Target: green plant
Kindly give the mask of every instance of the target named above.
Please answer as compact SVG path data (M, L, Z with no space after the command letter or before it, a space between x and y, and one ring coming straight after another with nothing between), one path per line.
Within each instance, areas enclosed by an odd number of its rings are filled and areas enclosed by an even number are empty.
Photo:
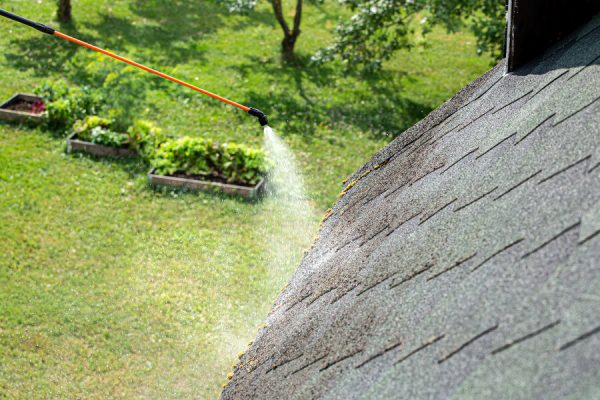
M150 90L170 87L167 81L132 66L124 65L99 53L85 52L80 52L70 59L65 67L76 83L86 86L94 86L98 92L111 99L110 103L103 104L102 113L114 120L115 128L123 131L133 123L132 116L139 114L146 107L145 100ZM169 70L164 68L160 70Z
M94 143L114 147L123 147L128 141L128 136L125 134L116 132L111 129L113 124L112 120L95 116L87 116L82 120L77 120L73 126L73 130L79 138Z
M232 143L214 143L210 140L190 137L166 140L157 150L152 162L158 174L167 174L182 173L222 179L229 183L256 184L266 173L269 167L269 163L263 151L258 149L250 148L240 144Z
M99 111L104 101L103 95L97 91L87 86L79 87L74 87L68 86L66 82L61 80L57 81L48 81L44 82L35 89L35 93L43 98L46 106L46 123L50 129L63 129L73 124L76 120L84 118L87 114L93 114Z
M131 146L146 160L150 160L154 155L156 150L163 142L167 140L167 136L162 131L162 130L149 121L137 120L127 130L128 140Z
M326 62L338 57L345 62L348 69L359 69L367 73L380 70L384 61L389 60L397 50L414 46L415 20L420 18L421 32L425 34L431 32L434 26L441 25L449 32L456 32L466 25L476 37L479 54L488 53L497 60L502 54L505 26L505 0L340 0L340 2L350 8L354 14L349 20L337 26L336 31L337 37L334 44L317 52L312 59L317 62Z
M68 96L70 90L68 86L65 81L61 80L48 80L44 81L33 90L37 95L42 97L46 102L52 102L58 99Z
M91 142L112 147L123 147L127 142L127 135L120 133L112 131L112 130L100 127L94 127L90 132Z

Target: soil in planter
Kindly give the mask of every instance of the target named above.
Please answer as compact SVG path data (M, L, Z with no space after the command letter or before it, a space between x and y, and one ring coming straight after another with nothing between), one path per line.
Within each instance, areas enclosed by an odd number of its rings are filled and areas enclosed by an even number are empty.
M33 101L19 100L2 108L13 111L24 112L35 114L41 114L44 110L44 104L38 101Z
M182 178L213 182L224 184L231 184L239 186L247 187L251 188L255 186L255 185L245 183L237 182L228 182L224 177L216 175L212 175L208 176L196 174L187 174L179 172L169 175L165 175L163 176Z

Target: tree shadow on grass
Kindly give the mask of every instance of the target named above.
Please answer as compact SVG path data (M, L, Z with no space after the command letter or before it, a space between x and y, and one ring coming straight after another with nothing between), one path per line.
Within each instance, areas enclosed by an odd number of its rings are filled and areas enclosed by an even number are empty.
M77 21L60 25L60 31L92 44L110 49L118 53L127 45L133 45L141 61L169 65L184 63L192 59L202 59L201 38L215 31L222 26L222 14L227 12L224 8L214 3L199 2L154 0L134 1L130 6L131 11L144 20L144 24L139 24L127 18L115 16L105 12L99 14L101 20L97 23ZM37 76L44 76L50 72L59 73L64 71L64 66L81 47L58 38L41 34L27 39L16 38L10 41L10 46L5 56L9 66L21 70L33 70ZM94 30L96 34L83 34L79 29Z
M60 73L64 71L66 63L75 55L79 48L77 45L53 36L44 35L40 34L26 39L18 38L10 39L9 46L5 53L6 64L10 67L22 71L31 69L36 77L48 76L49 73ZM83 40L90 40L93 38L82 36L74 24L62 24L60 30L69 35L75 36Z
M295 89L292 93L288 91L262 92L252 91L248 93L249 102L266 112L271 113L286 132L299 134L305 136L312 136L318 127L325 125L333 128L337 127L352 126L371 133L378 137L387 136L396 136L420 120L433 109L430 105L417 102L403 94L401 84L393 72L382 71L377 74L360 79L369 86L369 96L359 95L349 97L345 102L338 98L331 104L325 104L319 93L336 90L335 78L339 73L333 65L315 65L310 63L307 57L299 57L295 66L282 66L272 62L266 63L250 56L250 63L235 67L245 76L258 68L273 79L281 81L292 80ZM320 92L311 92L306 89L307 84L316 85Z
M105 157L97 156L92 154L76 152L67 154L70 157L77 159L87 159L96 162L112 166L115 166L127 173L128 177L131 179L138 177L139 175L146 174L150 169L147 163L141 159L137 158L113 157Z
M129 7L133 13L144 20L150 22L143 25L135 25L128 18L117 17L104 13L99 23L86 25L86 27L96 31L104 44L111 48L117 49L125 44L131 44L141 51L144 61L167 65L173 65L194 60L205 61L203 46L201 39L223 27L225 18L231 15L224 6L214 2L196 1L139 0L131 3ZM246 26L261 23L267 24L273 22L269 14L263 11L253 11L236 23L236 30L243 30Z

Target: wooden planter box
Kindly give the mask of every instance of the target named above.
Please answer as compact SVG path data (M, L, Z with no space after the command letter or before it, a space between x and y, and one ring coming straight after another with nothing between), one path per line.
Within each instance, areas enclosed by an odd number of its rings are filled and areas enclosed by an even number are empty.
M42 98L34 95L24 94L16 94L4 103L0 105L0 120L3 120L17 122L39 122L43 120L43 114L41 113L37 114L32 112L12 110L7 108L19 103L28 103L32 104L38 101L42 101Z
M128 148L116 148L84 141L77 138L77 134L73 132L67 139L67 152L70 153L79 152L105 157L137 157L137 153L133 150Z
M165 186L175 188L183 188L193 190L215 190L230 194L239 195L246 198L255 198L259 196L265 185L265 179L263 178L254 186L245 186L215 182L198 180L197 179L168 176L158 175L155 174L155 167L148 174L148 181L151 186Z

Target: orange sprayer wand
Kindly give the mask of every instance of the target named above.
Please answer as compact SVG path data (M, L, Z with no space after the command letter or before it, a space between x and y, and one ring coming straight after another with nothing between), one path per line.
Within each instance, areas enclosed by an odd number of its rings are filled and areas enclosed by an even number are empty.
M264 126L268 124L267 116L261 111L252 107L248 107L211 92L178 79L113 53L70 36L57 31L46 25L32 21L4 10L0 8L0 15L18 22L22 23L47 34L53 35L98 52L113 58L176 83L184 86L208 96L238 108L253 116L257 117L260 124Z

